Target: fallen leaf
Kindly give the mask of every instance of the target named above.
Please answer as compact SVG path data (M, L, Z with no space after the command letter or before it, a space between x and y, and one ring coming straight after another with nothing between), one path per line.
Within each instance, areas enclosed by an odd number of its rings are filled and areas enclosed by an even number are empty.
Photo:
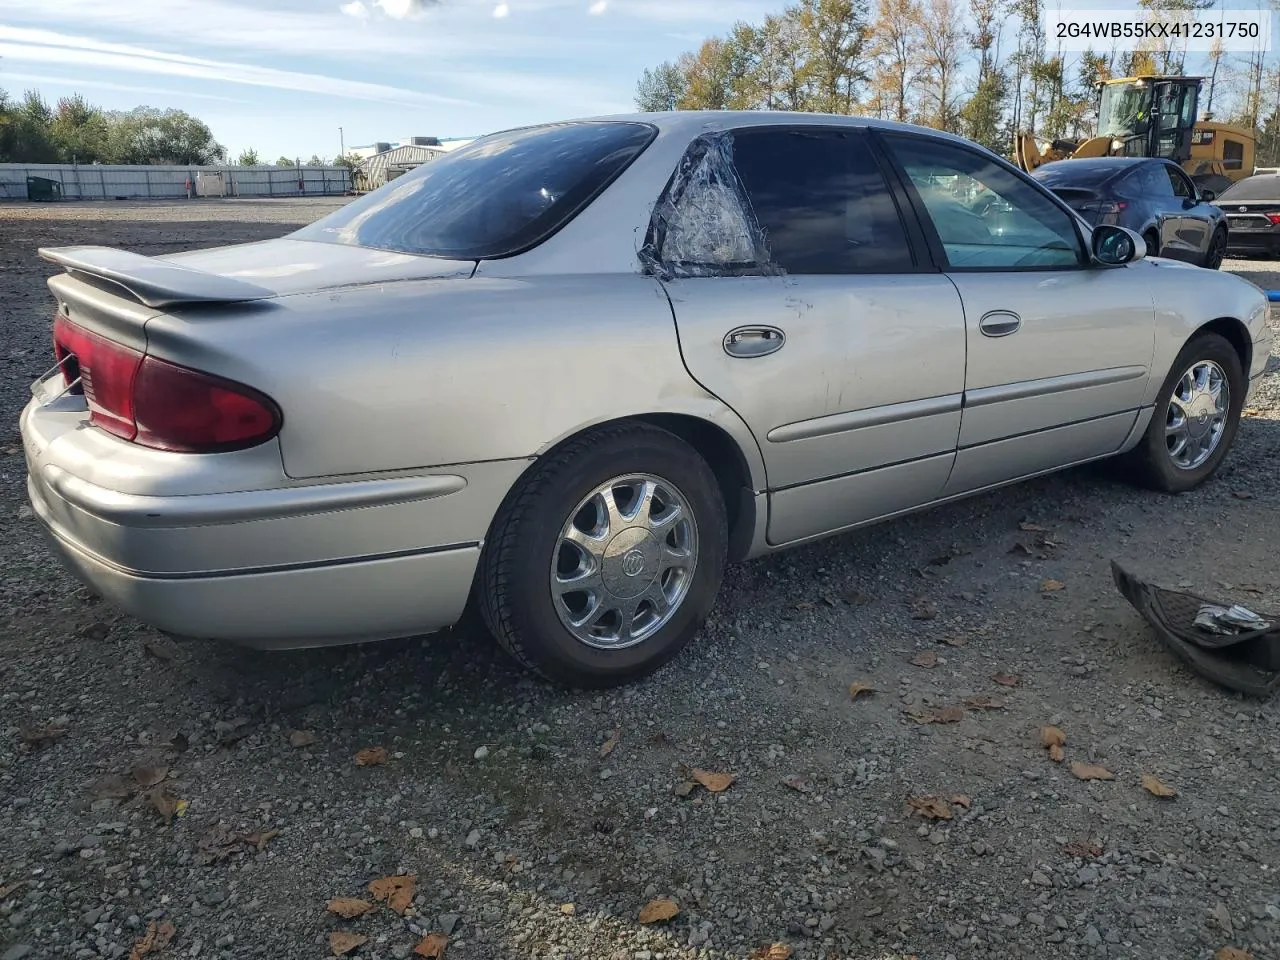
M368 938L363 935L346 931L332 931L329 936L330 949L333 955L342 956L351 952L367 942Z
M778 942L770 945L761 946L751 951L747 960L789 960L793 952L791 946Z
M566 903L561 905L560 909L561 915L570 916L576 915L576 905L573 903Z
M987 710L1002 709L1007 706L1007 702L1001 698L986 694L982 694L967 698L962 702L964 707L975 710Z
M1232 494L1233 497L1240 500L1249 500L1253 499L1253 494L1245 491L1234 491Z
M1023 522L1019 524L1019 529L1025 532L1031 532L1044 533L1048 532L1048 528L1042 525L1031 522Z
M1066 757L1062 747L1056 743L1049 746L1048 754L1051 761L1058 763L1062 763Z
M2 901L21 888L26 885L26 881L17 881L0 886L0 901Z
M1146 774L1142 774L1141 781L1143 788L1156 797L1165 798L1175 797L1178 794L1176 789L1164 783L1152 775Z
M812 791L812 786L809 778L799 775L791 775L784 778L782 782L784 785L798 792L807 793Z
M147 795L149 801L167 822L172 820L179 812L180 800L166 785L159 785L150 790Z
M1041 582L1040 588L1042 592L1052 592L1061 591L1066 585L1056 579L1046 579Z
M127 799L134 794L135 788L122 777L115 774L111 774L102 777L95 781L91 788L91 792L95 799Z
M315 736L311 731L299 730L294 730L289 735L289 742L292 747L297 748L304 748L315 744L317 740Z
M369 766L385 764L389 759L389 754L386 748L381 746L364 748L355 754L355 762L357 766Z
M1264 413L1262 409L1254 407L1246 407L1242 412L1242 416L1249 417L1255 417L1260 416Z
M1040 736L1042 745L1049 747L1057 746L1061 747L1067 743L1067 738L1065 732L1057 726L1044 726L1040 728Z
M614 731L611 735L599 748L599 755L602 759L608 757L619 744L620 740L620 736L618 731Z
M1214 953L1214 960L1253 960L1253 955L1239 948L1229 946L1224 946Z
M667 898L661 898L650 901L639 913L639 922L643 924L651 924L672 919L679 914L680 909L676 902Z
M937 616L938 612L937 608L933 604L926 602L920 602L913 606L911 615L911 619L916 620L932 620Z
M171 648L156 641L152 640L148 640L143 643L144 652L160 660L169 661L173 660L175 656L175 651Z
M1115 780L1114 774L1102 766L1075 761L1070 766L1071 773L1080 780Z
M694 769L691 774L694 779L712 793L719 793L725 791L736 779L736 775L732 774L712 772L698 769Z
M1077 840L1066 845L1063 850L1067 855L1083 859L1095 859L1101 856L1103 852L1101 844L1094 841L1084 840Z
M951 798L951 803L954 805L959 806L967 810L971 808L972 804L971 798L965 794L957 794Z
M416 874L383 877L370 883L368 889L375 899L385 901L391 909L398 914L403 915L412 902L416 884Z
M952 819L952 812L950 806L944 798L933 796L926 796L922 797L908 796L906 800L907 806L914 812L926 819L943 819L948 820Z
M851 698L856 700L859 695L865 693L871 693L875 692L875 688L871 685L862 681L856 681L850 684L849 693Z
M998 684L1011 687L1019 685L1021 681L1019 676L1002 672L998 672L991 677Z
M941 639L941 643L954 647L962 647L967 645L968 641L966 637L962 636L950 636Z
M925 668L931 668L936 667L939 661L938 654L931 650L925 650L910 659L910 663L917 666Z
M690 780L682 782L676 786L675 791L676 795L683 798L688 797L697 786L696 782Z
M171 942L176 933L176 929L172 923L168 921L157 922L153 920L148 923L146 931L143 936L135 942L129 956L129 960L137 960L165 949Z
M68 728L64 726L33 727L28 725L19 726L19 738L27 745L39 748L54 743L68 732Z
M156 766L152 767L136 767L131 772L132 780L141 788L146 789L156 786L168 776L169 770L168 766Z
M957 706L947 706L943 707L917 708L904 711L907 715L920 724L944 724L960 722L964 717L964 708Z
M803 601L795 604L795 609L800 610L805 610L812 609L814 605L812 602L807 601Z
M1016 542L1008 551L1009 554L1019 556L1032 556L1032 551L1026 545L1020 542Z
M327 911L345 919L352 919L363 915L375 909L374 905L367 901L355 898L335 898L328 901L326 907Z
M443 960L448 942L448 938L443 932L434 932L426 935L414 948L414 954L431 960Z

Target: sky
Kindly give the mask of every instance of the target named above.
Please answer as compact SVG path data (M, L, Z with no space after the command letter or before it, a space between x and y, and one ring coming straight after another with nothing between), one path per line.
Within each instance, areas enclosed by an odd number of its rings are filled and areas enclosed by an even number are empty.
M141 105L181 108L205 120L232 156L252 147L268 162L278 157L337 156L342 142L348 147L415 136L468 137L522 124L634 110L635 84L644 68L674 57L741 19L755 21L783 6L782 0L123 0L0 0L0 87L15 95L36 88L51 102L75 92L111 110Z

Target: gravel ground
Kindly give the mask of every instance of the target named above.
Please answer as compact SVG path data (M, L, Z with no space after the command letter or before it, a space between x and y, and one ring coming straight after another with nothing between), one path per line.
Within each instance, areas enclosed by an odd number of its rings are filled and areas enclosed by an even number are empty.
M482 637L460 636L273 655L166 638L96 601L51 561L27 512L16 420L30 381L50 365L48 266L34 256L38 244L104 243L150 253L276 236L333 208L333 200L0 206L0 296L7 340L0 396L8 439L0 460L0 729L0 958L108 957L151 956L287 960L330 956L334 932L367 938L349 957L405 958L428 933L448 934L447 957L683 960L756 956L816 958L1208 958L1230 944L1258 958L1280 958L1280 710L1214 689L1173 662L1109 581L1112 557L1162 580L1280 610L1274 540L1280 495L1280 363L1274 368L1219 477L1195 493L1173 498L1132 490L1095 469L1074 471L732 569L711 622L689 652L652 680L606 695L568 695L527 678ZM919 724L906 713L996 697L1003 707L967 710L957 723ZM1038 736L1046 723L1066 731L1066 764L1050 762ZM416 888L377 902L371 881L412 874ZM339 896L375 902L375 910L347 920L325 910ZM640 909L663 897L679 905L675 919L643 925ZM737 777L722 793L690 786L694 769ZM1115 780L1079 781L1067 770L1072 760L1106 766ZM943 820L906 813L907 797L938 796ZM1233 260L1225 268L1280 288L1280 276ZM1159 800L1140 786L1145 773L1177 788L1176 798ZM29 744L34 727L66 730L52 742ZM356 752L381 746L386 762L358 765ZM149 927L168 949L145 950ZM851 682L876 688L851 699Z

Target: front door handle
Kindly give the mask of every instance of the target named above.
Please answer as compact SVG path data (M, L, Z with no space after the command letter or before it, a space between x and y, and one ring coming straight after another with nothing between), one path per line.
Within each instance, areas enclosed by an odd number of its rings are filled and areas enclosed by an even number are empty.
M1020 330L1021 322L1020 316L1010 311L998 310L989 312L982 317L979 323L979 328L983 335L990 337L1005 337Z
M727 355L737 358L753 358L769 355L781 349L785 343L785 333L778 328L765 326L755 327L749 326L734 329L724 336L723 349Z

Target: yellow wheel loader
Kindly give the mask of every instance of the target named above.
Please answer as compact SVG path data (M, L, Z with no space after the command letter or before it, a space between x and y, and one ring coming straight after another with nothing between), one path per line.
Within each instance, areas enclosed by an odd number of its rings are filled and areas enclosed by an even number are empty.
M1178 76L1140 76L1105 81L1099 84L1098 135L1083 141L1059 140L1038 143L1030 133L1017 133L1014 139L1014 160L1020 168L1029 173L1045 163L1059 160L1109 156L1143 156L1168 158L1180 164L1200 187L1221 193L1227 186L1254 173L1256 133L1243 127L1206 120L1196 120L1199 95L1203 78Z

